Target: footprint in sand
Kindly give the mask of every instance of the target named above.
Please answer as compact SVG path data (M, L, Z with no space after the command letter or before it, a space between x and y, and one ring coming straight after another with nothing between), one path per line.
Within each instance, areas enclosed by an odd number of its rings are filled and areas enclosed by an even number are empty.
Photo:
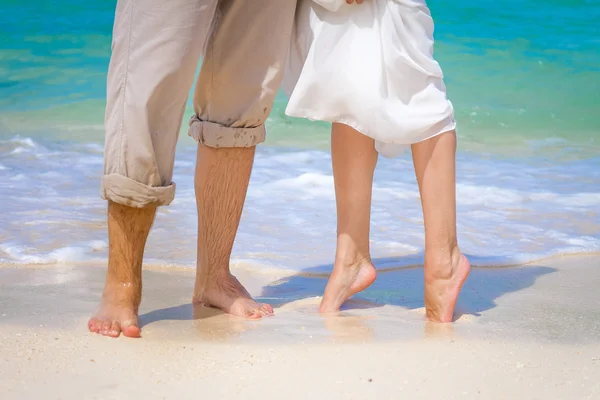
M302 312L314 313L318 312L318 307L322 299L322 296L315 296L294 301L284 304L276 308L274 312L287 312L291 311Z

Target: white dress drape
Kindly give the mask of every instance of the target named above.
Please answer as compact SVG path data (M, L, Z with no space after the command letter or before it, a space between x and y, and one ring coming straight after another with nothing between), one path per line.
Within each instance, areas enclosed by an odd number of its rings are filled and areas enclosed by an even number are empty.
M411 144L422 141L455 128L453 105L447 98L442 70L433 57L433 38L434 24L425 0L367 0L362 4L347 5L344 0L299 0L294 30L283 85L290 99L286 111L286 115L314 120L344 123L373 138L378 152L387 157L399 155Z

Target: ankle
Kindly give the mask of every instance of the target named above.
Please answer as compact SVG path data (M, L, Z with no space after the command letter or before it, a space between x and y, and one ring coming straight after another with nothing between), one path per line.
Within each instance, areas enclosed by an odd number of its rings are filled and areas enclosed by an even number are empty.
M352 267L359 266L366 263L371 263L371 257L368 251L361 251L356 250L352 251L337 251L335 259L335 265L339 265L343 267L348 268Z
M102 300L111 303L118 303L131 304L135 307L139 306L141 299L141 283L135 283L131 282L127 283L107 280L102 295Z
M453 276L454 269L458 264L462 255L457 244L450 246L437 249L434 251L426 251L425 260L425 278L428 282L430 280L449 279Z
M219 284L223 282L227 282L231 280L233 276L230 271L228 266L221 268L197 268L195 283L195 287L197 292L202 292L209 288Z
M365 263L370 263L371 259L368 238L361 240L354 240L354 238L346 234L338 234L337 242L337 246L335 258L335 264L347 267L351 267Z

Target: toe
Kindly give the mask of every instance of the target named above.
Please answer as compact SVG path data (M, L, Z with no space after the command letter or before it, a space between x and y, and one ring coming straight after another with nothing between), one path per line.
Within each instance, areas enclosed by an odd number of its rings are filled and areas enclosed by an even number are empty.
M94 323L93 332L98 333L98 334L101 332L103 321L102 319L95 319Z
M109 334L112 324L112 322L108 320L104 320L101 325L100 332L101 334L106 336L107 335Z
M98 329L97 328L97 324L98 322L96 318L91 318L88 322L88 328L90 332L92 332L97 333Z
M115 337L115 338L119 336L121 331L121 327L119 322L118 321L114 321L111 326L108 336Z
M258 319L262 318L262 315L259 309L249 308L247 310L246 308L244 315L246 318L253 319Z
M274 311L271 305L267 304L261 304L259 308L259 312L264 316L272 316L274 313Z
M141 331L137 324L133 322L127 322L129 323L124 323L122 328L122 332L124 336L132 338L137 338L141 337Z
M94 332L99 334L100 333L101 333L103 321L104 320L97 320L95 324Z

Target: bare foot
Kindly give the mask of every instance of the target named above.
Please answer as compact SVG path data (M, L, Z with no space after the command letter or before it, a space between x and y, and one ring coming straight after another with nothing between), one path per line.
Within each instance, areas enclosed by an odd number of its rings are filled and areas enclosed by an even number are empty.
M264 317L273 315L273 309L269 304L259 303L253 300L247 291L233 275L230 274L221 278L212 278L200 285L197 283L202 281L201 277L197 280L195 293L193 300L193 304L203 304L207 306L218 308L227 313L245 318L258 319Z
M425 294L426 316L430 321L444 323L453 321L453 317L456 304L460 291L470 272L471 267L467 258L456 248L449 263L445 265L431 265L426 263L425 270Z
M135 338L141 337L138 325L138 318L137 314L140 301L139 288L131 288L131 284L107 284L103 293L102 298L98 312L88 321L88 329L92 332L111 337L118 337L121 333L125 336Z
M320 307L320 312L325 313L338 311L344 302L354 295L370 286L376 280L376 270L372 263L368 260L363 260L350 264L346 264L342 262L336 262L332 273L327 284L323 298Z

